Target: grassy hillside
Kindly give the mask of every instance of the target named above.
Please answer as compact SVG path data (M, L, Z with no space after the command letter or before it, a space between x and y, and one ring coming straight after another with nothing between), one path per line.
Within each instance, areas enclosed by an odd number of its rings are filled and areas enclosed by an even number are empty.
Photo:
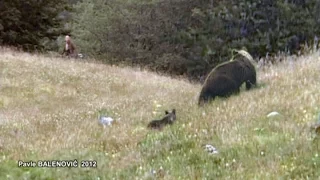
M219 99L204 108L197 107L197 99L201 86L197 84L191 84L186 81L159 76L149 72L126 68L113 67L95 63L89 63L22 53L2 48L0 55L0 179L146 179L279 179L315 179L320 178L320 144L309 126L315 123L320 109L320 59L318 53L303 57L297 61L290 59L277 66L267 67L258 71L259 88L249 91L244 91L225 100ZM97 168L58 168L18 167L18 160L26 161L63 160L77 160L80 167L80 160L93 160L97 162ZM173 108L177 110L177 121L173 126L167 127L162 131L153 131L146 128L148 121L162 117L165 111ZM105 114L115 118L115 123L110 127L103 128L98 122L99 114ZM209 154L203 147L209 143L218 149L218 154ZM280 115L268 118L267 114L276 110Z

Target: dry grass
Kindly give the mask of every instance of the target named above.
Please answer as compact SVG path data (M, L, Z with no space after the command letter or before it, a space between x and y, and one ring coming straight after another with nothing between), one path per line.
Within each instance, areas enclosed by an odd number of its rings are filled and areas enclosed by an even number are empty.
M191 84L186 81L159 76L153 73L127 68L113 67L96 63L92 63L27 54L3 48L0 51L0 156L0 171L5 172L0 177L10 178L43 179L108 179L112 178L121 179L146 179L154 177L168 179L237 179L312 178L319 178L320 160L318 155L319 147L309 127L315 120L320 107L320 59L317 53L296 60L288 57L286 61L276 66L266 67L258 71L259 88L241 93L224 100L220 99L203 108L197 108L197 98L201 85ZM98 161L98 168L93 169L69 168L17 168L18 159L25 161L29 160L76 159L92 159ZM147 122L163 115L164 110L177 108L177 123L160 132L146 129ZM113 125L104 129L98 123L98 114L106 113L117 120ZM203 149L203 144L211 144L218 148L220 154L213 156L207 154ZM277 111L282 115L272 118L266 117L271 111ZM151 169L157 170L155 175L149 173Z

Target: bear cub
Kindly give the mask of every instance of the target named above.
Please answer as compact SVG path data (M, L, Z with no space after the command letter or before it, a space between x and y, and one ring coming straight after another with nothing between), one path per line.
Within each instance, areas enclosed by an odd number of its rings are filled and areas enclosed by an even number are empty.
M165 126L169 124L170 125L172 125L176 119L176 110L174 109L173 108L172 112L165 111L165 116L160 120L153 120L149 123L147 127L151 129L156 129L160 130Z

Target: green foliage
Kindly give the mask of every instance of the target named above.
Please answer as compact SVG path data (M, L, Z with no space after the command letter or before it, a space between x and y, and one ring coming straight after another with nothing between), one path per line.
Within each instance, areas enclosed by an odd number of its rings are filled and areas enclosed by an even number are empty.
M44 47L43 43L47 45L49 40L54 40L62 33L67 32L62 27L61 19L58 17L59 13L63 11L66 7L66 2L63 0L44 0L40 1L30 0L26 0L22 1L18 0L5 0L0 2L0 39L1 39L0 43L5 45L16 46L23 48L24 50L28 50L43 49Z
M93 2L89 0L85 0L80 3L78 3L74 6L75 12L74 16L73 31L75 41L77 45L81 51L88 54L95 55L119 54L120 57L126 46L123 44L128 43L124 39L129 37L129 31L125 28L126 18L130 16L129 12L126 10L121 8L120 5L125 2L120 3L120 2L116 0L110 1L102 0L98 0Z
M93 55L103 57L109 62L115 59L130 65L144 66L156 71L177 75L186 75L190 77L197 77L208 72L219 63L231 59L231 49L245 47L255 58L284 51L288 53L297 53L302 50L300 45L306 43L314 43L313 38L320 32L319 25L319 13L320 4L319 0L301 1L276 1L264 0L216 1L212 0L196 1L191 0L173 1L158 1L113 0L109 1L103 0L94 1L85 0L75 5L76 11L74 15L75 19L72 29L79 45L84 52Z
M255 57L259 56L263 56L267 53L276 53L279 51L292 51L299 50L299 44L312 39L319 31L312 11L315 1L309 1L303 5L299 4L290 3L283 1L270 1L266 0L254 1L243 0L235 2L223 1L213 8L207 8L197 9L193 11L193 17L202 23L200 26L187 32L192 35L195 34L198 38L196 42L205 46L209 45L209 47L220 53L213 56L208 60L212 62L218 57L223 57L223 61L230 57L228 52L230 48L239 48L246 47ZM211 54L205 52L204 56L210 56ZM202 49L207 49L207 47L202 47Z

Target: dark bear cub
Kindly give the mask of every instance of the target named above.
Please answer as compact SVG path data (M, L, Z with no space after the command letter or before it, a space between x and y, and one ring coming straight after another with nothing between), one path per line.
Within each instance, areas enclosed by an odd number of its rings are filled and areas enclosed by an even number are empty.
M168 111L165 111L165 116L160 120L153 120L149 123L147 127L153 129L158 129L160 130L165 126L169 124L170 125L172 125L176 119L176 112L174 108L170 114Z

